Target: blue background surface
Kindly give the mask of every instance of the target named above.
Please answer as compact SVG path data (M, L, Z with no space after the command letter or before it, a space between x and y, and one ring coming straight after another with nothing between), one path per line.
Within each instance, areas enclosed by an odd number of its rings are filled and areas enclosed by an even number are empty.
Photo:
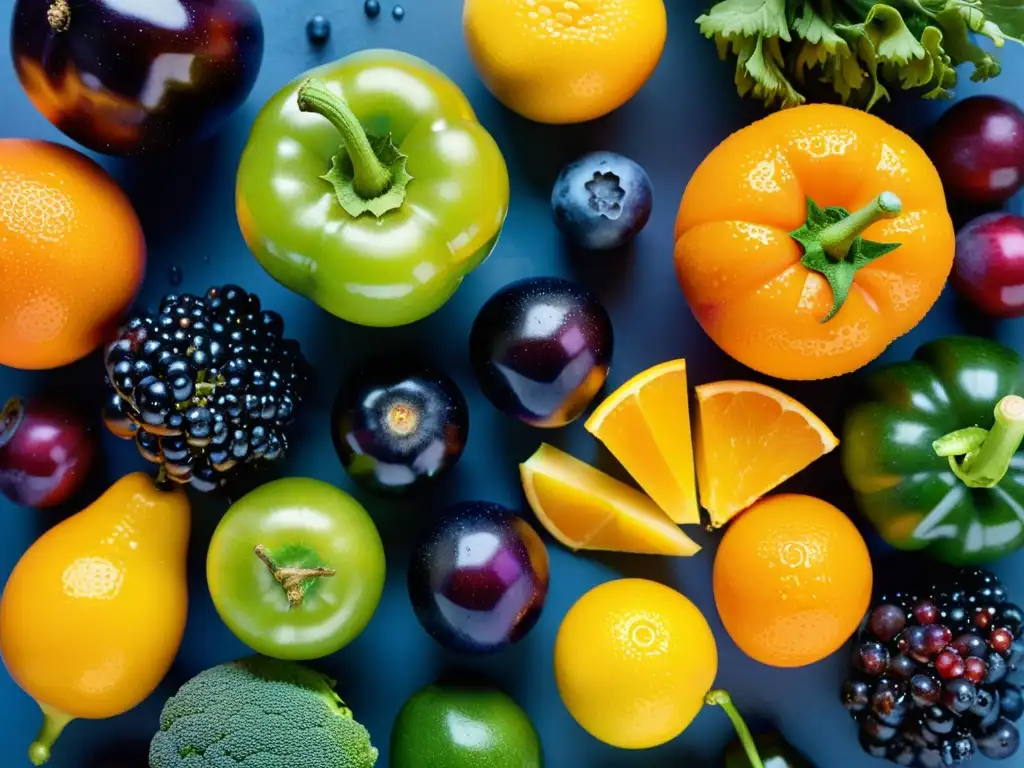
M653 363L686 356L694 384L726 378L763 379L723 355L696 325L675 282L672 264L672 227L679 198L694 167L726 135L763 114L759 105L739 101L732 83L732 64L722 64L691 22L702 9L699 0L670 1L670 36L660 67L636 99L607 118L580 126L550 127L531 124L498 105L475 76L461 37L461 3L456 0L405 0L406 18L401 24L390 18L391 1L374 22L362 15L362 0L258 0L267 33L265 60L255 91L218 137L180 157L145 164L102 159L134 202L146 232L150 264L138 305L151 306L171 290L202 292L211 285L238 282L285 316L288 335L298 338L318 374L314 395L300 414L282 473L319 477L352 492L366 504L382 532L389 563L385 596L373 621L355 643L317 665L339 679L339 691L375 738L384 768L392 720L407 697L444 671L467 670L506 689L527 711L540 731L549 767L717 766L732 729L723 713L706 709L682 737L656 750L628 753L603 746L577 727L560 702L552 676L552 646L560 621L573 602L591 587L618 576L643 576L680 589L703 609L719 640L719 686L729 689L754 726L776 726L820 768L874 768L884 765L859 753L855 728L836 698L846 665L844 652L799 671L767 668L741 655L717 619L710 580L716 537L696 532L705 550L693 559L574 555L549 539L551 590L539 624L518 646L493 658L469 659L447 654L420 629L406 597L405 574L412 536L424 520L449 501L486 499L525 509L516 468L545 439L622 477L622 472L578 423L562 431L537 431L503 417L480 395L468 366L466 341L473 316L491 293L516 278L553 273L580 281L599 295L616 324L616 353L607 391ZM494 254L437 315L410 327L378 331L349 326L275 284L249 255L236 224L233 193L236 165L258 108L276 89L306 69L365 47L394 47L427 58L462 86L506 155L512 178L512 203L506 229ZM431 492L405 502L385 502L355 490L335 458L327 425L331 402L342 377L368 351L396 354L423 349L461 385L470 402L472 427L468 449L458 468ZM217 618L206 589L203 566L208 538L227 502L194 497L194 530L190 556L190 611L184 644L167 680L144 704L118 719L70 724L54 753L52 768L142 766L164 699L194 673L248 653ZM599 255L572 253L550 222L549 189L561 167L580 153L598 148L622 152L646 166L656 189L655 212L648 226L628 252ZM146 466L132 445L102 434L105 458L74 505L45 513L19 509L0 498L0 581L38 534L100 494L115 478ZM102 364L95 354L64 370L32 373L0 368L0 401L13 394L53 392L95 414L102 394ZM1024 321L990 324L961 307L949 290L923 323L891 348L882 360L902 359L928 338L965 330L989 334L1024 351ZM24 752L40 721L37 706L0 671L0 767L28 765ZM6 59L0 66L0 135L68 141L31 107ZM849 379L822 383L774 383L813 408L833 429L839 430ZM856 515L833 453L786 487L820 495ZM1024 77L1024 50L1009 44L1003 53L1005 73L985 87L963 81L960 96L987 91L1012 98ZM932 122L943 106L910 98L878 112L915 135ZM330 43L318 51L308 45L304 29L309 14L325 13L334 25ZM1021 602L1024 598L1023 551L993 567ZM869 535L879 572L918 568L918 561L895 553ZM11 0L0 0L0 40L8 40ZM170 267L179 267L185 279L177 290L169 282Z

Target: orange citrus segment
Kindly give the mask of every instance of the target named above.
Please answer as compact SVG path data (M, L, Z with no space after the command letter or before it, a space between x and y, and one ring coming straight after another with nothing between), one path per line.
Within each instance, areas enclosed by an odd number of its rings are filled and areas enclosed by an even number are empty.
M602 402L585 424L586 429L604 444L643 489L677 524L696 524L700 522L694 474L694 462L689 413L689 399L685 361L680 359L667 362L649 369L633 377Z
M784 393L760 384L742 381L723 381L696 387L697 417L696 466L701 505L709 512L712 526L720 527L774 488L835 448L839 441L824 423L804 406Z
M532 457L521 465L522 484L528 501L539 521L553 537L574 551L581 549L681 556L694 555L700 549L651 500L638 491L558 449L543 443Z

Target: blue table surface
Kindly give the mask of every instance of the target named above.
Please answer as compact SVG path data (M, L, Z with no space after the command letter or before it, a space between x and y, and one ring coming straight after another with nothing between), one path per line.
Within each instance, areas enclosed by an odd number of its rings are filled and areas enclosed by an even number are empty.
M339 690L381 749L380 766L387 766L390 725L407 696L445 671L467 671L508 691L526 709L542 736L547 766L562 767L717 766L733 731L723 713L706 709L681 737L655 750L622 752L595 741L575 723L561 704L552 675L552 645L561 620L574 601L594 585L623 576L652 578L677 588L699 605L716 633L720 654L718 685L729 690L755 727L776 726L820 768L873 768L884 765L861 754L854 725L836 699L847 661L843 652L802 670L773 669L743 656L725 632L716 614L710 579L717 536L696 533L705 550L689 560L571 553L548 538L552 587L538 625L518 646L490 658L466 658L446 653L420 629L408 601L404 577L412 536L427 516L454 500L487 499L526 510L516 466L546 440L623 476L579 422L561 431L538 431L502 416L481 396L468 365L466 338L476 312L491 293L512 280L534 275L560 275L580 281L598 294L614 320L617 348L607 391L648 366L673 358L687 357L693 384L728 378L764 379L726 357L697 327L677 286L671 265L673 222L679 199L693 168L728 134L764 114L760 106L736 97L730 65L722 64L692 23L703 3L693 0L669 2L669 42L655 75L630 103L606 118L580 126L537 126L506 110L490 96L474 72L461 37L461 3L454 0L404 0L405 21L392 20L389 1L375 22L364 17L361 0L258 0L267 36L264 64L253 94L217 137L172 160L143 163L101 159L128 192L145 228L150 263L138 306L150 306L171 290L201 293L212 284L239 283L284 315L289 335L298 338L317 372L315 392L297 420L283 474L316 476L353 493L364 502L380 528L390 563L383 601L366 631L345 650L316 664L339 680ZM506 228L496 251L444 309L425 321L401 329L364 329L345 324L270 280L248 252L236 224L233 195L236 166L257 110L281 85L305 70L365 47L394 47L425 57L460 84L506 155L512 179L512 204ZM356 489L340 467L331 445L328 418L336 386L368 349L397 355L424 348L461 385L470 403L472 426L468 449L454 473L422 497L388 503ZM147 748L165 699L190 676L248 652L221 622L208 597L203 568L209 536L227 502L194 497L194 531L190 554L190 607L185 641L167 679L147 701L122 717L69 725L50 764L54 768L108 768L146 765ZM550 220L549 189L561 167L580 153L599 149L622 152L646 166L657 192L653 218L627 254L591 255L570 253ZM24 550L47 528L100 494L113 479L146 466L132 445L103 434L104 459L74 506L47 512L22 511L0 498L0 579L5 579ZM100 360L96 354L64 370L28 373L0 367L0 401L11 395L51 391L95 414L103 392ZM923 323L891 347L882 360L900 360L929 338L956 332L986 333L1024 351L1024 322L988 324L962 308L948 290ZM25 750L40 721L37 707L0 671L0 767L28 766ZM70 142L30 106L7 60L0 71L1 135ZM834 453L786 485L787 490L815 493L857 516ZM812 383L772 382L816 411L836 431L840 427L848 380ZM1012 98L1024 76L1024 49L1007 45L1002 76L985 86L962 82L959 96L985 92ZM944 105L908 98L878 113L915 135L932 123ZM879 573L916 569L918 561L895 553L866 531ZM1024 551L993 566L1020 602L1024 597ZM311 49L305 37L305 19L318 11L332 20L332 38L322 50ZM8 40L9 12L0 16L0 40ZM179 289L169 283L172 266L184 275ZM998 765L1024 765L1024 755ZM996 765L978 757L971 765Z

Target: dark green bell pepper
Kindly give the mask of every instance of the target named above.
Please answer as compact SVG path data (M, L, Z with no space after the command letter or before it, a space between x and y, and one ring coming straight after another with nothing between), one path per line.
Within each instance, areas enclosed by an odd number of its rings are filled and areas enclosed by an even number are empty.
M455 84L437 69L411 55L389 50L362 51L307 73L277 92L261 110L240 161L236 186L236 212L246 244L273 278L342 319L365 326L397 326L420 320L438 309L451 297L467 274L480 265L496 244L508 210L509 180L506 164L495 142L478 121L467 99Z
M862 398L848 413L840 446L844 472L854 491L860 509L889 544L904 550L926 550L939 559L953 565L980 564L1003 556L1024 546L1024 455L1019 454L1024 427L1024 361L1016 352L992 340L962 336L936 340L921 346L910 361L880 368L866 377Z
M776 732L766 732L754 737L726 691L717 689L709 692L705 698L705 704L721 707L732 723L737 733L737 739L728 746L725 755L725 768L815 768Z

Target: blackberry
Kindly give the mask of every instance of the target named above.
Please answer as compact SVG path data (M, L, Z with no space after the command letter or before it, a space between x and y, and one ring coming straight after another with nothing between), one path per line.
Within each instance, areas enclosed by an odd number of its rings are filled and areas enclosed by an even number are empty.
M104 406L104 422L116 436L134 440L143 458L160 466L160 479L208 492L224 486L243 467L253 468L281 457L287 446L284 430L291 422L308 389L310 369L296 341L283 338L284 322L279 314L262 309L258 296L233 285L210 289L203 297L173 294L164 297L156 314L143 314L130 318L106 350L107 379L112 391Z
M978 568L956 571L950 582L920 594L892 592L878 600L869 611L856 638L850 664L850 676L843 686L840 699L859 727L859 741L865 753L910 768L948 768L965 763L978 753L992 760L1008 759L1019 751L1020 735L1015 723L1024 713L1024 697L1009 677L1024 664L1024 637L1020 637L1024 616L1018 605L1008 602L1007 591L994 575Z

